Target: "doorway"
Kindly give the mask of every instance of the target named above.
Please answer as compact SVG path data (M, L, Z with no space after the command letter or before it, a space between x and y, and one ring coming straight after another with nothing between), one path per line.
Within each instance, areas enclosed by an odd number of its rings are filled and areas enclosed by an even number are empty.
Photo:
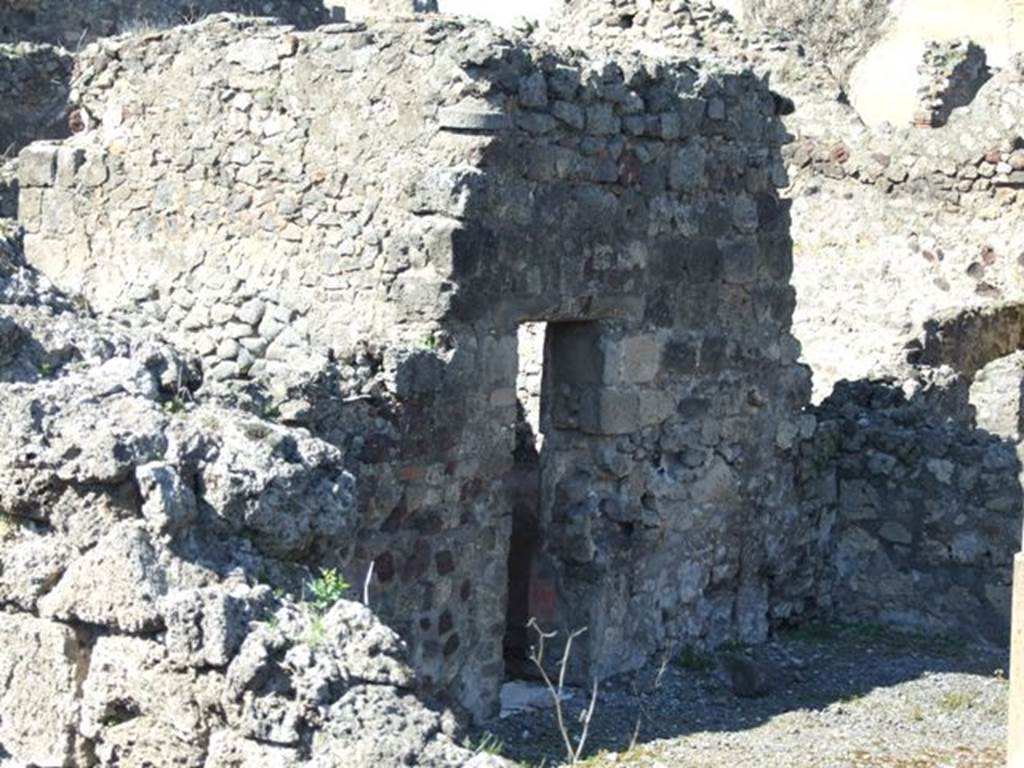
M541 423L545 355L544 351L548 324L544 322L525 322L518 327L517 407L513 464L508 486L512 511L512 527L508 563L508 594L504 654L507 677L522 677L530 674L529 654L531 641L526 626L530 619L530 589L536 556L542 544L540 512L540 485L541 455L544 439Z

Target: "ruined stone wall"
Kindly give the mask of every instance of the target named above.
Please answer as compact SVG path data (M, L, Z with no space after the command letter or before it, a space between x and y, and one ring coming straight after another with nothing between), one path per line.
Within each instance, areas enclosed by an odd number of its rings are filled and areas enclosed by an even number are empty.
M978 400L976 423L967 407L965 384L1020 347L1023 237L1007 221L1018 214L1022 140L1019 129L1024 105L1017 68L1000 71L954 110L945 126L935 130L867 128L845 96L846 76L859 55L890 28L888 2L813 3L772 1L728 4L741 15L746 6L745 24L733 25L706 11L702 3L610 1L570 4L570 19L587 41L613 51L640 49L668 58L695 55L747 62L769 75L792 142L784 147L783 194L792 201L796 303L793 331L801 344L801 357L813 370L816 399L828 398L826 410L809 410L806 425L814 447L802 456L802 506L820 539L823 571L816 586L821 603L842 617L976 632L980 624L987 639L1000 640L1009 606L1002 554L1018 534L1005 538L1021 508L1012 435L990 429L1019 411L1019 381L974 381ZM913 407L894 406L887 397L901 398L900 389L881 380L917 381L926 367L951 366L961 377L958 397L913 397ZM1000 459L984 471L984 486L935 483L925 461L945 457L970 462L991 454ZM836 472L847 487L868 487L879 505L877 518L833 520L842 510ZM920 554L925 537L932 548L973 536L995 555L956 562ZM897 544L880 535L887 521L912 532L912 544ZM926 590L896 580L909 571L942 598L924 609ZM927 515L921 501L936 497L956 512L952 517ZM843 571L837 572L836 541L843 542ZM874 567L887 574L877 589L870 576ZM954 15L970 13L965 4L949 3ZM871 455L893 465L882 475ZM972 623L971 608L983 618ZM572 23L557 30L570 35Z
M888 18L874 44L860 59L851 74L848 92L850 101L866 124L878 127L884 122L899 126L910 126L919 105L918 90L921 82L916 73L930 41L942 42L969 39L985 50L989 65L998 68L1006 68L1015 53L1024 47L1024 4L1019 0L948 0L939 4L928 0L903 0L891 3Z
M552 34L574 36L608 52L642 50L666 59L697 56L706 61L745 62L770 78L791 142L784 146L785 168L778 168L778 182L793 205L794 285L798 289L793 331L801 343L803 359L814 371L815 397L826 397L837 380L884 375L906 375L904 346L921 332L925 322L941 313L972 305L1017 299L1021 282L1018 260L1024 241L1017 230L999 221L1017 210L1022 158L1018 127L1024 110L1018 70L1002 70L984 84L971 104L955 109L945 127L933 130L906 129L872 130L866 127L827 68L836 60L808 45L809 30L787 26L736 25L702 3L607 1L569 4L566 20ZM781 13L805 14L840 31L854 24L869 32L874 17L842 10L858 4L817 4L797 3L775 4Z
M131 328L110 317L96 318L23 264L17 234L0 227L0 642L0 764L7 766L290 766L505 766L507 762L459 748L455 717L417 701L404 643L375 617L358 590L344 590L320 568L328 568L358 522L351 475L344 469L342 452L298 428L287 427L195 392L200 383L193 363L164 342L156 328Z
M975 426L968 404L966 379L947 373L909 380L901 386L893 381L866 381L839 384L831 396L812 412L818 421L816 437L806 446L802 474L806 510L821 509L820 518L834 521L827 588L835 617L844 621L882 623L917 630L962 636L1005 645L1009 632L1012 557L1019 547L1022 501L1017 440ZM1009 410L1020 413L1020 372L1013 381L990 399L988 413Z
M860 58L881 36L889 18L892 0L840 0L836 2L821 3L816 0L738 0L742 17L749 24L782 31L799 39L818 56L824 59L838 81L845 82L852 68Z
M925 50L918 71L922 81L918 92L920 100L919 108L914 118L915 125L923 127L938 127L944 125L953 109L970 104L977 92L989 75L985 50L967 39L942 42L930 41L925 44Z
M540 425L545 439L536 463L530 549L512 554L527 563L527 590L513 599L548 626L590 626L577 672L603 674L628 668L676 642L760 639L771 621L799 612L811 601L816 541L796 509L791 460L807 385L788 326L793 300L787 213L771 186L779 167L776 102L757 78L641 63L601 64L501 37L487 27L426 18L398 22L332 26L307 35L253 22L212 19L199 26L103 44L84 55L76 91L88 130L61 146L35 145L21 155L22 208L29 259L101 310L139 309L180 344L202 356L205 376L289 423L303 425L344 448L358 477L362 531L338 559L358 584L372 561L371 601L410 640L420 672L478 713L491 706L504 666L509 543L515 519L506 484L515 464L519 325L547 321Z
M186 22L194 22L212 13L231 12L257 16L274 16L303 28L315 26L328 20L322 0L73 0L7 0L0 7L0 42L28 40L56 44L76 51L84 44L97 38L132 31L143 31Z
M912 196L924 206L930 202L943 203L954 212L962 208L971 208L990 218L1017 201L1017 192L1024 184L1024 153L1018 145L1018 120L1024 109L1024 87L1017 72L1005 72L989 81L972 104L954 113L942 131L901 130L885 134L851 134L840 129L813 136L807 126L803 126L785 152L794 183L807 176L850 181L878 187L886 195Z
M926 324L970 307L978 310L1021 301L1023 236L1004 221L1019 214L1024 164L1019 126L1024 110L1024 92L1016 72L1002 72L989 79L969 106L955 110L945 126L933 130L911 129L877 133L798 111L787 120L795 141L784 149L791 186L785 193L793 199L795 284L798 295L794 326L806 359L815 371L815 396L826 397L837 380L909 375L905 367L907 345L925 333Z

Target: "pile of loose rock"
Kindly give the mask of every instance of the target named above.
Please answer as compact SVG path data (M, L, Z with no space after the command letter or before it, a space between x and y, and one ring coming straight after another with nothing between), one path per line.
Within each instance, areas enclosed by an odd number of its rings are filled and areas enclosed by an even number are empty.
M290 429L223 405L200 383L195 366L159 339L92 318L20 262L17 238L6 235L0 243L0 645L18 652L0 654L0 765L364 766L493 764L458 746L455 717L426 707L412 695L413 673L404 660L405 645L365 607L348 599L316 600L309 590L351 531L355 514L352 483L338 450L300 430Z

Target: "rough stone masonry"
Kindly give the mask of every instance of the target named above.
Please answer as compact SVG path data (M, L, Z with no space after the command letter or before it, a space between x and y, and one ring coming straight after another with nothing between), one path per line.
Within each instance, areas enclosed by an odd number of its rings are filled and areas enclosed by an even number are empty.
M20 157L20 207L30 259L95 312L159 330L198 360L196 381L168 382L162 397L222 400L332 444L357 482L351 529L287 556L311 567L340 566L355 584L370 574L370 604L407 639L425 686L451 695L479 715L491 710L500 678L523 661L528 616L552 628L590 627L572 672L577 679L629 669L680 644L751 640L810 613L1006 641L1011 559L1020 523L1021 331L1016 237L1000 220L1015 208L1024 152L1018 129L1024 96L1019 68L960 78L959 57L935 69L934 109L952 109L945 127L872 134L827 90L837 77L774 30L747 39L724 12L705 3L596 1L572 4L561 27L523 37L437 17L330 26L311 32L231 16L99 42L78 56L71 140L32 145ZM790 317L825 401L812 409ZM733 72L736 61L753 62L794 100L770 92L759 77ZM794 201L795 273L787 205L773 190L786 183ZM258 516L244 533L265 548L276 543ZM542 41L571 35L587 43L585 56ZM307 738L312 720L279 738Z
M109 317L95 318L22 262L17 231L0 230L0 607L0 764L6 768L82 766L203 766L207 768L404 765L498 768L505 761L462 748L455 718L416 699L404 644L365 607L336 592L317 603L310 599L310 583L339 541L347 540L356 518L352 484L340 451L300 429L289 428L196 394L197 369L152 329L133 329Z
M196 21L216 12L232 12L275 17L302 27L313 27L328 20L328 12L322 0L73 0L6 0L0 7L0 42L29 41L59 45L76 52L85 44L97 38L132 31L136 32Z
M789 327L793 306L788 210L774 190L782 178L777 100L754 75L688 64L653 64L633 56L597 60L498 33L485 24L432 18L326 26L310 32L234 17L212 17L195 26L97 42L81 55L74 91L86 130L61 144L34 144L20 155L20 210L30 262L101 312L131 310L200 358L207 385L343 448L360 494L358 529L334 554L352 580L360 584L373 563L373 607L408 640L422 679L480 715L491 711L523 614L551 628L589 627L572 672L579 678L631 669L681 641L755 640L814 604L821 545L816 522L800 515L795 494L794 446L814 428L800 412L810 392ZM546 323L538 444L519 418L517 336L523 323ZM534 502L513 505L509 476L525 480ZM510 588L509 562L521 577Z

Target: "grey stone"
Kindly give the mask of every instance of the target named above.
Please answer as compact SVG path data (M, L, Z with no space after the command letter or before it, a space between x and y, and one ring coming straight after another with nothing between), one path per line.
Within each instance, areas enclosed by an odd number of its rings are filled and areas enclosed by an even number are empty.
M570 102L562 101L555 101L551 107L551 114L568 125L577 130L583 130L585 123L585 117L582 109L578 106Z
M180 590L169 594L161 602L160 608L167 628L166 642L168 657L176 664L197 667L225 667L237 653L246 635L249 621L257 616L264 606L270 602L270 590L266 587L256 591L245 588L237 588L230 592L220 587L191 590Z
M439 124L443 129L488 132L506 130L509 126L508 116L504 112L476 110L463 107L447 107L439 110L438 115Z
M535 72L520 79L518 91L520 104L526 107L543 109L548 106L547 83L543 72Z
M252 327L257 327L263 316L265 304L262 300L255 298L248 301L239 308L236 312L237 318L246 324Z
M3 716L0 720L0 742L13 758L25 764L55 766L69 764L73 754L73 737L77 716L77 691L79 670L84 661L84 653L74 632L68 627L29 616L0 613L0 643L6 650L0 657L0 676L5 682L0 701Z
M879 530L879 535L884 539L888 541L900 544L911 544L913 541L913 537L910 531L900 524L895 522L890 521L883 523Z
M40 142L28 146L19 153L18 162L19 183L25 187L45 187L52 186L54 182L57 168L57 146L47 143Z
M184 529L194 521L198 514L198 509L193 490L182 480L175 467L157 462L140 466L135 470L135 475L143 501L141 510L152 532L158 535L174 534Z
M727 674L734 694L742 698L758 698L768 695L771 689L768 671L762 663L743 655L727 654L722 656L722 664Z
M106 764L121 762L121 755L129 755L141 764L194 764L202 758L203 750L195 735L204 735L207 730L212 691L206 687L216 687L217 679L211 675L197 680L186 674L179 674L165 666L163 646L154 641L128 637L111 636L98 638L92 650L87 675L82 683L79 731L97 743L97 756Z
M25 612L34 612L39 598L49 592L58 581L73 557L73 552L67 545L52 538L24 535L0 541L3 566L0 575L0 601L15 605Z
M616 116L612 105L605 103L597 103L586 108L586 129L589 134L600 136L607 136L617 134L621 129L621 120Z
M156 602L167 590L166 575L144 528L136 522L126 522L116 526L89 552L72 561L54 589L39 601L40 612L43 616L104 626L127 633L138 633L156 630L162 625Z
M696 189L702 185L706 159L706 154L701 146L691 145L678 150L671 161L668 178L670 188L675 189Z

